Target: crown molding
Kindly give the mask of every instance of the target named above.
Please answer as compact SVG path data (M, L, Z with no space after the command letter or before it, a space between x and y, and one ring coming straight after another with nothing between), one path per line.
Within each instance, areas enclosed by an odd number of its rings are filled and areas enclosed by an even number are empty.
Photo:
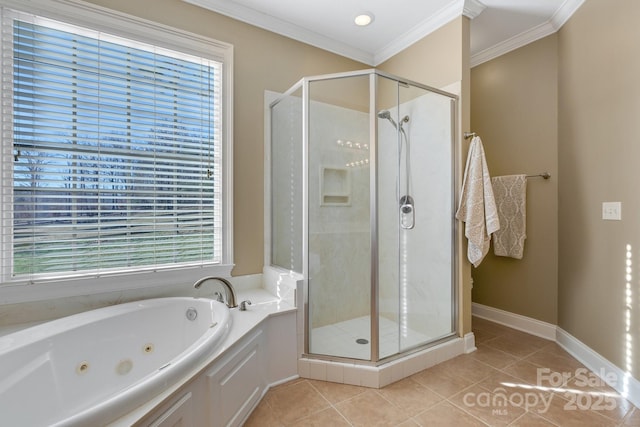
M472 55L470 62L472 68L483 63L491 60L556 32L560 29L586 0L566 0L548 21L497 44L491 47Z
M556 30L559 30L577 10L581 7L585 0L565 0L565 2L559 7L551 18L550 21Z
M229 17L246 23L293 39L372 66L374 65L374 55L368 52L351 46L307 29L277 18L257 11L237 3L224 0L182 0L182 1Z
M182 0L183 2L198 6L246 23L311 45L366 64L372 66L376 66L390 58L462 14L466 3L470 4L469 13L475 13L483 5L477 0L455 0L424 21L409 30L376 52L368 52L314 32L307 29L228 0Z
M410 29L402 35L374 53L374 62L372 65L377 66L395 55L456 18L460 16L464 6L464 0L458 0L451 3L417 25Z
M480 15L486 8L487 6L478 0L465 0L463 7L463 15L471 19L473 19Z
M266 30L270 31L363 63L372 66L377 66L461 15L474 19L487 8L480 0L454 0L437 12L375 52L369 52L350 45L258 11L229 0L182 0L183 2L198 6ZM549 20L533 28L521 33L473 55L469 64L474 67L558 31L586 0L565 0Z
M503 41L489 48L483 50L471 56L470 65L472 68L485 62L489 61L526 45L553 33L557 31L549 21L548 21L531 29Z

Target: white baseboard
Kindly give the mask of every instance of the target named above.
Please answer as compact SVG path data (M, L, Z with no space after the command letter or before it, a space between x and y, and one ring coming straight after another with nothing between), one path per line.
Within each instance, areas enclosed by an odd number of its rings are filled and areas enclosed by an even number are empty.
M557 333L556 342L584 365L604 380L624 397L636 406L640 408L640 381L621 369L561 328L557 326Z
M640 409L640 381L615 365L573 336L558 326L513 313L480 304L472 303L472 315L481 318L540 337L554 341L589 369L604 380L620 394Z
M535 319L477 303L472 303L472 315L481 318L519 330L536 336L555 341L556 339L556 325L545 322Z
M300 376L296 374L283 379L281 379L273 382L269 384L268 384L263 393L263 396L270 389L277 386L294 380L300 378Z

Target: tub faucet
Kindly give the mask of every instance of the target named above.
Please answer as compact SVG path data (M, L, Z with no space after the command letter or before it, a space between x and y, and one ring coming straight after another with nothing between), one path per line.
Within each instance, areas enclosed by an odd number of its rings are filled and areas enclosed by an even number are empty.
M222 284L225 292L226 298L226 303L229 308L234 308L238 306L236 302L236 296L235 291L232 285L228 280L221 277L208 276L198 280L193 284L194 288L199 289L202 284L206 281L211 280L216 280Z

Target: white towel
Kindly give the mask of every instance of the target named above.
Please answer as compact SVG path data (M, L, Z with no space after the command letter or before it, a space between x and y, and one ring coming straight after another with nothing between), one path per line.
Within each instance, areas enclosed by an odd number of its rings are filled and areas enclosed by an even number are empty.
M512 257L518 259L523 259L524 244L526 237L526 182L527 180L525 175L510 175L506 176L493 177L492 182L501 228L493 235L494 254L498 256Z
M467 255L469 260L475 267L479 265L489 250L491 234L498 230L500 226L489 173L481 140L477 135L471 142L466 164L459 206L455 217L465 223L465 235L468 240L468 248Z

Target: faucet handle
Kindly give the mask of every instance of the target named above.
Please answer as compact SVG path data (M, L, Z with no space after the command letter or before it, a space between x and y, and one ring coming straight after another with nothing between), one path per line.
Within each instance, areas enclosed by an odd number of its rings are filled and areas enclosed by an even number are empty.
M244 300L246 301L242 301L240 304L239 310L242 311L246 311L247 309L247 305L252 305L252 302L249 300Z
M223 297L222 294L222 293L216 291L214 294L215 300L219 302L223 303L225 302Z

